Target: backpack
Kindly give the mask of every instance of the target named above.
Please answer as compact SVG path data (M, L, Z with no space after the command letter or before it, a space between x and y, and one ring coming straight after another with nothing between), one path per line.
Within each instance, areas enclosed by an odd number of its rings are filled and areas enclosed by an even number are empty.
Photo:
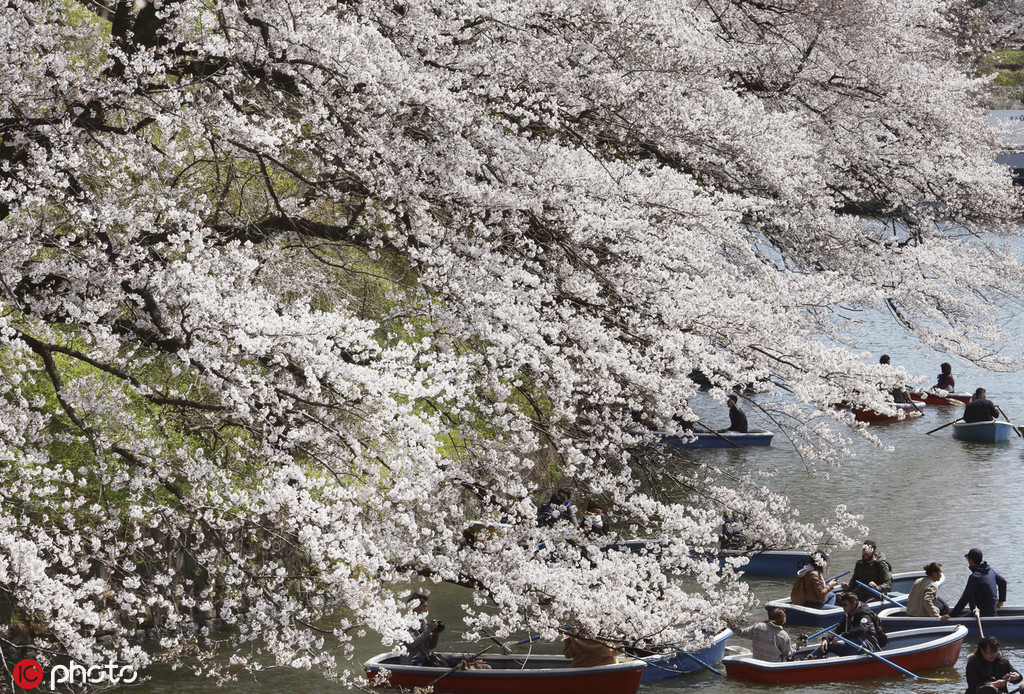
M878 614L873 611L869 611L874 628L876 641L880 648L884 648L889 640L887 635L885 632Z

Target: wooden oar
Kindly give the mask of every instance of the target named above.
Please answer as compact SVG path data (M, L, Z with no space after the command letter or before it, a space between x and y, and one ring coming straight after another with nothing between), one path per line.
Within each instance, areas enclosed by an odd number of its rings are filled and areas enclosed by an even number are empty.
M490 645L469 658L468 659L464 658L458 664L451 668L446 672L436 678L427 685L427 688L432 688L439 682L448 676L466 667L468 663L476 660L477 658L493 648L493 645Z
M873 588L859 581L855 581L855 584L866 589L881 599L884 600L901 609L906 609L906 605L899 603L888 596Z
M956 423L957 422L962 421L963 418L961 417L938 427L925 433L927 434L931 434L937 431Z
M834 632L831 632L834 637L849 645L857 648L862 652L917 680L937 682L945 682L949 680L928 678L916 674L904 668L882 656L866 648L862 645L849 640Z
M984 634L982 626L981 617L979 608L976 607L972 610L975 617L979 632L980 638L984 638Z

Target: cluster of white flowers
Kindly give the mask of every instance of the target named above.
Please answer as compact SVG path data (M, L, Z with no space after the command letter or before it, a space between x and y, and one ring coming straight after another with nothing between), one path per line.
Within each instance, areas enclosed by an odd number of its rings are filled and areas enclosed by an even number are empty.
M333 0L186 0L46 3L10 0L0 10L0 606L2 646L144 667L153 657L229 676L232 668L261 668L260 648L286 664L342 676L355 634L368 629L400 644L411 621L400 587L422 578L470 585L479 597L467 619L505 635L526 627L548 632L568 619L645 643L672 641L740 614L750 603L744 583L686 551L715 545L724 509L742 512L763 547L810 546L862 530L843 507L830 519L801 520L785 499L697 462L667 458L637 421L674 431L693 418L694 371L710 378L715 398L747 384L780 394L758 402L807 457L831 462L845 451L843 401L885 409L888 389L906 377L847 347L849 309L887 305L903 326L931 346L996 367L989 341L1003 338L988 298L1017 294L1022 270L1000 244L1013 242L1020 208L1007 173L993 162L998 143L970 99L982 85L962 74L949 30L959 4L929 0L690 0L337 2ZM658 554L600 553L577 528L558 531L573 543L540 549L530 499L549 494L552 471L581 498L597 498L624 533L675 541ZM877 225L836 213L845 203L869 200L895 221ZM222 619L231 663L217 666L205 632ZM472 520L513 525L509 532L463 533ZM340 625L327 634L313 624L329 612ZM162 648L150 653L136 638L156 635ZM667 569L694 579L669 581Z

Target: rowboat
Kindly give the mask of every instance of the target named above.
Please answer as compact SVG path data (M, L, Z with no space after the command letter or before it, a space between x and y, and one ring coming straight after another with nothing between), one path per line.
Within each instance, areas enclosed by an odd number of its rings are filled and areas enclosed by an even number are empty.
M532 694L636 694L646 665L644 661L625 657L615 664L592 667L571 668L569 659L561 655L528 655L481 654L473 662L486 664L490 669L457 669L439 667L404 665L399 664L399 653L391 652L378 655L365 662L364 669L372 687L426 687L432 683L434 691L461 692L487 692L493 694L519 694L526 691ZM458 658L463 654L439 653L441 657Z
M748 576L764 576L783 577L794 576L798 570L810 561L810 553L802 550L773 550L758 552L743 550L726 549L706 552L691 551L691 558L703 558L709 561L716 561L723 567L728 559L748 556L748 563L738 569ZM648 539L631 539L609 543L601 547L601 551L626 551L638 554L658 554L673 542Z
M922 416L925 405L920 403L894 403L893 406L897 410L897 414L884 414L871 409L863 408L857 409L855 415L856 421L880 423L894 422Z
M705 669L712 664L720 662L724 655L728 639L734 634L727 628L715 634L713 643L705 648L696 650L687 648L685 644L678 644L676 651L659 655L648 655L643 652L634 653L646 662L647 666L643 671L641 682L646 683L660 680Z
M744 433L732 431L719 433L707 431L694 431L692 436L669 435L662 432L657 432L660 437L660 443L664 446L670 448L727 448L737 446L770 446L774 433L762 430L752 430Z
M869 654L862 654L811 660L801 659L815 649L812 645L797 651L793 662L770 662L753 659L750 655L727 655L722 661L729 676L762 683L789 683L851 680L893 676L900 674L898 669ZM953 666L957 662L967 630L963 625L950 625L888 633L888 645L876 654L913 673L936 668Z
M908 393L912 400L925 403L930 406L946 406L963 404L967 404L972 398L972 394L959 392L948 392L944 395L940 395L934 390L922 391L924 390L913 390Z
M782 608L786 614L788 624L793 625L820 627L824 627L838 624L844 615L843 609L838 605L822 608L793 605L789 597L768 602L765 606L769 614L776 608ZM917 571L892 574L893 584L888 597L894 602L905 605L909 596L910 588L917 579L925 575L923 571ZM894 607L890 601L872 600L865 604L875 612L879 612L887 607ZM939 586L945 581L945 575L939 580Z
M1024 640L1024 605L1013 606L1005 605L999 609L996 617L980 617L983 632L985 636L992 636L1004 640ZM937 617L909 617L903 608L892 607L878 612L885 631L921 628L933 626L941 623ZM968 612L958 617L948 619L944 624L965 626L970 636L979 637L978 620L972 613Z
M1008 421L988 421L967 423L963 422L957 422L952 425L954 438L961 440L988 443L995 443L1009 440L1015 429L1013 424Z

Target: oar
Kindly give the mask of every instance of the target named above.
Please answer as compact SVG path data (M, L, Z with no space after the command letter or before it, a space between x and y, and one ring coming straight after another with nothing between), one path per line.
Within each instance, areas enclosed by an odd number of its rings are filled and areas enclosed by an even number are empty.
M521 640L511 645L517 646L532 643L540 639L542 635L534 635L536 636L529 637Z
M864 588L883 600L884 600L901 609L906 609L906 605L899 603L888 596L865 584L859 581L855 581L855 584Z
M826 627L811 635L805 638L809 642L814 639L826 633L831 631L839 626L838 624Z
M512 649L504 642L500 640L488 629L481 629L482 633L497 645L498 645L504 654L508 655L513 653Z
M698 657L692 653L683 650L683 654L691 659L703 667L716 674L725 677L726 673L719 670L715 668Z
M979 608L976 607L972 610L975 617L979 632L980 638L984 638L984 634L982 626L981 617Z
M997 409L1007 422L1012 424L1012 422L1002 410L1002 409L997 406L996 410ZM1018 437L1022 437L1021 433L1016 426L1011 426L1011 427Z
M708 433L712 433L717 437L725 441L733 447L739 448L739 445L734 442L708 426L699 420L694 423L701 425ZM698 432L694 430L694 435Z
M946 680L923 677L912 672L906 669L878 654L866 648L862 645L849 640L832 631L833 636L847 644L856 647L862 652L888 665L897 670L918 680L938 682L945 682Z
M957 422L962 421L963 417L956 419L949 422L925 433L927 434L931 434L946 427L956 423Z
M451 668L446 672L439 676L428 684L426 688L431 688L448 676L466 667L468 663L473 661L494 647L492 644L491 644L468 659L462 659L458 664Z
M848 570L827 580L824 582L827 584L840 578L851 573L851 570Z

